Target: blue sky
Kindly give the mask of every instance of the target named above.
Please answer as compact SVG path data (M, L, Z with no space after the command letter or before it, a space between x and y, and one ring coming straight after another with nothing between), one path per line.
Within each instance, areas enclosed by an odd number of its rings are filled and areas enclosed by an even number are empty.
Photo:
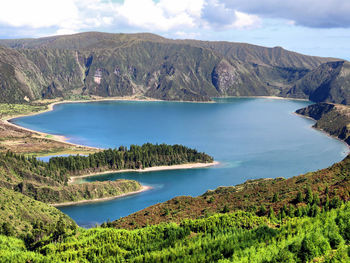
M219 40L243 42L272 47L281 46L287 49L306 54L322 56L338 57L350 60L350 0L202 0L58 0L10 0L0 2L0 38L13 38L38 37L89 31L99 31L117 33L151 32L170 38L191 38L203 40Z

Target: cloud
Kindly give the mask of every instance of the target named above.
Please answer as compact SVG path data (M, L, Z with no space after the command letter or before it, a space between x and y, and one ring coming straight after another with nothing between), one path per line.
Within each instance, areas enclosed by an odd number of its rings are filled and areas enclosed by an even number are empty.
M160 0L157 4L151 0L143 0L142 2L138 0L125 0L123 4L117 5L115 8L118 22L123 22L131 26L149 30L156 30L165 31L175 29L180 29L181 27L192 28L196 27L197 23L200 18L202 8L204 4L204 0L179 0L175 1L167 0Z
M251 15L235 10L216 0L209 0L206 4L203 12L202 19L204 19L209 27L214 27L217 29L227 29L232 28L245 29L250 28L259 27L261 23L260 19L255 15Z
M233 28L245 29L259 26L261 20L255 15L250 15L241 11L238 11L216 0L141 0L125 0L121 2L113 2L110 0L86 0L82 1L76 0L11 0L0 2L0 26L9 26L18 30L23 29L37 29L37 35L51 30L53 34L69 34L77 32L92 30L106 30L128 29L131 31L143 31L162 32L168 34L170 31L179 36L176 32L183 32L187 35L191 35L201 29L208 29L223 30Z
M231 8L238 11L270 18L285 19L289 21L290 24L292 20L297 25L314 28L345 28L350 27L350 1L346 0L248 0L223 0L220 2L228 8Z
M73 1L67 0L54 1L38 0L27 1L15 0L11 0L9 1L2 1L0 11L0 22L5 23L11 26L17 27L26 26L34 28L49 27L51 26L64 24L68 20L76 20L78 17L78 11L76 6Z
M110 16L110 7L108 3L104 3L100 0L84 0L84 3L77 0L33 0L29 1L25 0L12 0L8 1L2 1L0 4L0 24L16 28L38 29L38 31L49 28L52 30L57 30L55 34L68 33L74 33L87 28L98 27L111 24L112 19Z

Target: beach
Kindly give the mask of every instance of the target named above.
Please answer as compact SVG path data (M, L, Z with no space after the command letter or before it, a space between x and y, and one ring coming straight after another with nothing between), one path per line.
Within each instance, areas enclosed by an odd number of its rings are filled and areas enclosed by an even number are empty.
M69 182L69 183L73 183L77 180L84 178L101 175L116 173L134 172L138 172L140 173L157 171L170 170L189 169L200 168L204 168L214 166L219 164L219 162L215 161L211 163L191 163L174 165L166 166L160 166L150 167L142 169L133 169L113 170L109 170L109 171L93 173L85 175L77 176L70 177Z
M70 103L88 103L106 101L160 101L160 100L149 98L140 98L133 96L128 96L124 97L94 98L90 100L68 100L56 101L51 103L47 105L47 109L41 111L24 114L20 114L16 115L8 116L1 120L6 124L16 128L36 134L41 137L68 144L74 146L87 148L92 149L101 150L101 149L94 147L87 146L68 142L69 138L61 135L50 134L34 130L17 125L11 122L11 120L22 117L36 115L51 111L53 110L55 105Z

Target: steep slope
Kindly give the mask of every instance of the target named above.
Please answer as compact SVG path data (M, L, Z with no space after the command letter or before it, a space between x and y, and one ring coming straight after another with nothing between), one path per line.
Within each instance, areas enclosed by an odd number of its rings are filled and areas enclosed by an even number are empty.
M350 104L350 63L345 61L339 61L337 62L329 62L321 65L307 74L301 79L295 83L295 84L285 95L286 97L297 98L305 98L315 102L328 102L342 104Z
M342 161L328 168L287 179L282 178L250 180L243 184L229 187L220 187L212 191L208 191L202 195L197 197L183 196L176 197L168 201L154 205L116 221L112 222L113 226L119 228L139 228L148 225L158 224L164 222L180 222L184 219L196 219L208 216L217 213L224 213L230 211L243 210L257 213L259 215L265 215L269 213L269 209L273 209L276 213L283 214L295 213L302 214L312 214L316 206L329 207L337 207L341 199L345 201L349 201L350 183L350 178L349 174L350 166L350 154Z
M232 96L277 95L286 94L295 82L324 62L335 61L336 59L306 56L279 48L268 48L240 43L195 41L189 40L170 40L151 34L112 34L93 32L71 35L34 39L0 40L0 66L1 100L5 102L20 102L37 99L88 95L109 96L144 96L166 100L204 101L216 96ZM8 61L7 53L12 60Z
M19 236L30 232L34 232L33 229L40 226L42 227L40 235L44 237L44 234L54 232L57 224L59 222L71 228L77 228L75 222L66 215L50 205L37 201L20 193L4 188L0 188L0 207L1 211L0 216L0 229L2 234Z
M316 122L313 127L324 131L331 135L343 140L350 145L350 109L348 106L332 104L328 103L317 103L301 109L297 110L296 113L316 120Z
M0 45L0 101L8 103L20 102L24 102L28 100L32 100L41 97L40 92L45 82L41 74L41 69L39 68L23 54L16 50L2 47Z

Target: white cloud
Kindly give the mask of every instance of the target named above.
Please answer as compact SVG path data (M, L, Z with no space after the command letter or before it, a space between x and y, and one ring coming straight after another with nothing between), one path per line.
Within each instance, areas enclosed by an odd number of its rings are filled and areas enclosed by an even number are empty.
M237 11L235 11L236 19L236 21L231 25L235 28L242 29L246 29L260 27L261 25L261 20L258 16L254 15L252 15Z
M78 14L79 12L73 0L48 1L46 0L33 0L29 1L23 0L11 0L9 1L2 1L0 5L0 22L7 24L17 27L26 26L34 28L48 27L60 25L64 24L67 20L71 21L73 20L77 20L79 16Z
M158 30L165 31L182 27L187 27L192 28L196 26L201 14L202 9L204 4L204 0L180 0L176 1L166 0L160 0L157 4L151 0L143 0L142 2L138 0L125 0L125 2L115 8L119 20L124 20L129 25L140 28L150 30Z
M234 9L229 7L223 3L217 0L208 0L203 10L203 14L202 18L205 22L208 28L215 27L216 29L223 30L232 28L237 29L248 29L252 28L259 27L261 23L260 19L255 15L250 15L246 13L240 12Z
M0 24L20 28L37 29L38 32L43 29L50 30L54 34L70 34L83 31L91 30L127 28L135 31L168 32L172 31L174 35L181 36L176 32L183 32L189 36L201 29L216 29L223 30L229 28L236 28L243 29L256 27L260 21L257 16L244 13L228 7L224 4L217 0L160 0L156 2L153 0L125 0L121 3L115 3L110 0L86 0L82 1L76 0L11 0L0 2Z

